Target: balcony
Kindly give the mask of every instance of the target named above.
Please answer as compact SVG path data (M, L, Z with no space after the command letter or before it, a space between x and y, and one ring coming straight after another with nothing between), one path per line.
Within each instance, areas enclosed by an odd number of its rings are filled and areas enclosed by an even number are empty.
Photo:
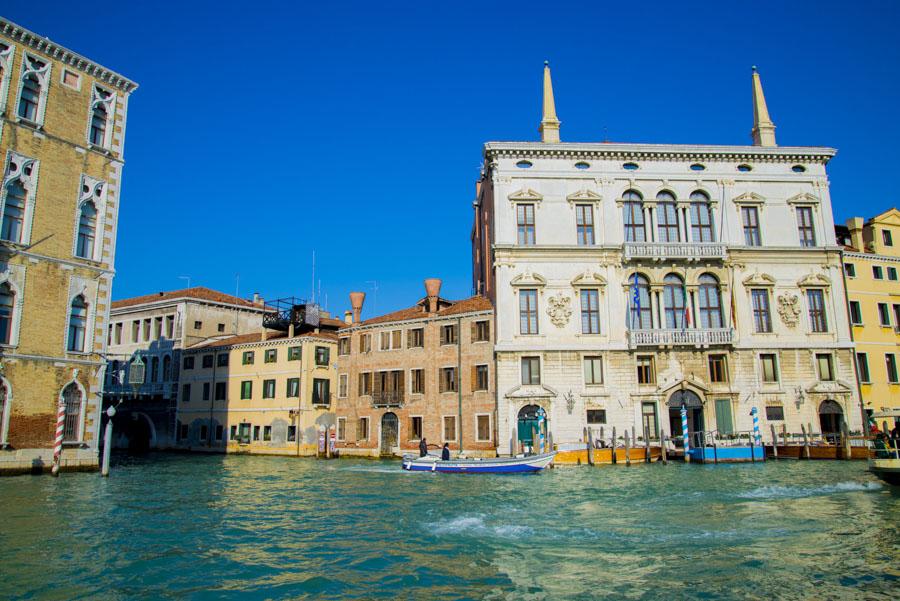
M402 405L403 401L403 391L374 391L372 394L372 402L374 407L398 407Z
M630 348L664 346L690 346L701 347L721 345L730 345L734 343L735 333L732 328L706 328L690 329L664 329L628 330L628 337Z
M726 244L714 242L626 242L623 249L625 261L643 259L655 261L672 260L698 261L705 260L724 260L726 256Z

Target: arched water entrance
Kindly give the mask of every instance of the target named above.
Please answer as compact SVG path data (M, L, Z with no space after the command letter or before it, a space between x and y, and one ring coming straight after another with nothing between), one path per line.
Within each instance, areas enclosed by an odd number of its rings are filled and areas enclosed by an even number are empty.
M836 439L839 435L843 421L843 410L836 401L828 399L822 402L819 408L819 415L821 430L823 437L830 441Z
M541 407L537 405L531 404L525 406L519 411L517 419L517 433L518 441L523 445L530 448L538 443L534 439L534 434L539 432L539 411L543 411ZM547 425L545 420L545 433L547 430ZM543 418L546 420L546 413Z
M688 431L691 436L694 432L704 430L703 404L701 399L694 391L687 389L681 389L675 391L670 397L667 403L669 410L669 419L670 435L674 437L682 436L681 409L682 405L686 408L688 421Z
M387 412L382 416L381 423L381 432L380 455L393 455L395 449L399 444L399 421L397 415L392 412Z

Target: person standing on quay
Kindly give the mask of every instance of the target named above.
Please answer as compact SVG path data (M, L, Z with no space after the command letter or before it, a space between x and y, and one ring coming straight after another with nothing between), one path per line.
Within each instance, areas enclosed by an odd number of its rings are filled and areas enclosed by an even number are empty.
M423 437L420 441L419 445L420 457L424 457L427 456L427 442L425 438Z

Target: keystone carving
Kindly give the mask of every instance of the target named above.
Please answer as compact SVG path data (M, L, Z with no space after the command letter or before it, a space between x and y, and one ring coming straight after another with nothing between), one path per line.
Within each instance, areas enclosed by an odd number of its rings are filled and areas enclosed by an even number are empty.
M788 292L783 292L778 298L778 312L783 322L787 327L792 328L796 327L799 321L800 311L798 295Z
M547 313L555 326L562 328L567 324L572 313L570 306L570 298L561 292L554 296L549 298Z

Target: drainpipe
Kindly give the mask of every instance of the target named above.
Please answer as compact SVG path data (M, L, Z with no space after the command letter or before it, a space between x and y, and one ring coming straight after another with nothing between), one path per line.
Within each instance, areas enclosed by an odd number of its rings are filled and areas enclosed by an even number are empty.
M210 404L209 423L207 435L207 447L211 449L211 445L213 436L213 415L215 396L216 373L218 365L218 352L214 352L212 379L210 386Z
M457 322L457 342L458 352L457 371L458 375L457 379L458 397L458 417L459 453L463 453L463 431L462 388L461 384L462 376L461 355L462 321L461 317L458 317Z
M856 384L862 421L862 435L866 437L868 430L868 417L865 410L857 362L858 362L855 344L852 319L850 315L849 304L849 293L848 293L846 272L844 266L844 251L841 247L839 254L839 266L841 271L843 284L845 303L845 309L848 323L851 342L854 342L852 353L852 365L853 371L856 377Z

